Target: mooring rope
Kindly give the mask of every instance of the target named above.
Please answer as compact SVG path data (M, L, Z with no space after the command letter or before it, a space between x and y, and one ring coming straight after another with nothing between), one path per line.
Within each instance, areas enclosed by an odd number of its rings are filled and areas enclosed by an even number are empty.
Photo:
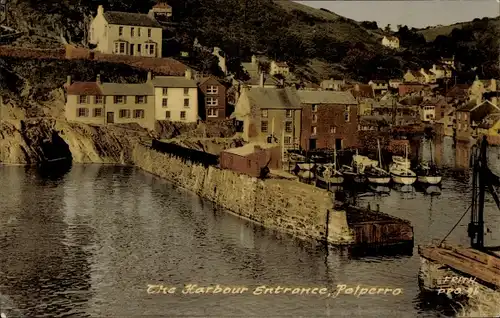
M471 204L464 213L453 227L443 239L439 244L440 247L444 242L446 239L460 223L464 217L472 207L474 203L473 201ZM477 201L479 195L476 198Z

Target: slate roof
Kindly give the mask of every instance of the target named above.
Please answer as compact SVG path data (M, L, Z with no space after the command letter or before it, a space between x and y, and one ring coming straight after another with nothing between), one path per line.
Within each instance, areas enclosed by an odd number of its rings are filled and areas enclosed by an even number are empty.
M110 83L102 83L100 86L103 95L110 96L122 95L127 96L134 96L141 95L154 96L154 89L152 85L147 83L141 84L132 84Z
M477 123L481 122L484 118L493 113L500 112L500 108L496 107L495 105L488 101L478 104L474 101L470 101L465 105L457 109L457 111L462 112L469 112L471 121L477 122Z
M152 79L151 83L156 87L182 88L194 88L198 87L197 82L194 80L187 79L186 77L182 76L157 76Z
M266 76L265 74L264 79L264 85L275 86L281 83L280 82L278 79L277 79L271 76ZM260 84L260 76L250 76L252 77L248 80L243 83L250 85L255 86L256 86Z
M484 118L482 123L478 126L479 128L488 129L493 127L493 125L497 123L500 119L500 112L496 112L498 113L493 113L488 115Z
M67 94L70 95L103 95L103 94L99 86L96 82L75 82L68 86L67 89Z
M309 104L333 104L352 105L356 105L357 102L353 95L349 92L341 91L296 91L302 103Z
M138 26L156 28L161 28L161 25L155 20L146 14L139 13L135 13L112 11L104 11L104 17L109 24L120 25L134 26Z
M258 87L251 89L247 92L251 105L258 108L271 109L301 109L301 102L297 94L296 90L289 88L280 89L272 88L264 88Z

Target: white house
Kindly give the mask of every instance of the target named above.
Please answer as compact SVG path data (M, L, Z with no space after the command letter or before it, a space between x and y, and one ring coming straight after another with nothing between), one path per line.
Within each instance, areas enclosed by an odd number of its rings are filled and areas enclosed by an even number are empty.
M403 83L403 80L401 79L390 79L389 81L389 85L392 89L393 88L397 89L399 86L399 85Z
M400 47L400 43L398 38L394 36L384 36L381 41L382 45L395 49L396 49Z
M386 92L387 92L389 86L388 85L387 81L381 80L372 80L367 83L374 89L372 90L378 94L382 94Z
M148 73L148 81L154 86L155 110L155 120L167 120L179 122L197 122L198 118L198 89L197 82L192 79L192 71L188 69L184 77L180 76L157 76L153 78Z
M275 76L273 75L280 74L284 76L288 76L290 72L290 71L289 67L286 62L281 62L271 61L270 66L270 75Z
M436 79L445 78L451 78L452 76L452 71L450 66L446 64L444 65L437 65L433 64L433 66L429 71L435 75Z
M435 107L436 109L435 103L429 100L425 100L420 106L420 115L421 119L423 122L427 122L434 121L436 117Z
M96 50L106 54L114 54L153 57L162 57L162 26L153 18L147 14L134 13L110 11L105 12L103 6L99 4L96 17L91 21L90 30L89 43L96 45Z

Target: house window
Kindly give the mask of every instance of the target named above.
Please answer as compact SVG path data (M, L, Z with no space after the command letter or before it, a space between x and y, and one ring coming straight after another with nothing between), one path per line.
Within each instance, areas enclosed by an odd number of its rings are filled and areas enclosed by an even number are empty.
M77 108L77 117L88 117L89 113L89 109L87 108Z
M287 133L291 133L292 131L292 122L286 122L285 125L285 130Z
M189 95L189 88L184 88L184 95Z
M168 88L163 88L162 91L163 96L167 96L168 94Z
M186 112L185 111L181 111L180 114L180 118L181 120L185 120L186 118Z
M120 26L119 29L119 36L122 36L123 34L123 27Z
M289 136L285 136L284 139L284 143L288 145L291 144L291 137Z
M148 29L148 37L151 38L152 34L152 30L150 29Z
M349 122L350 120L350 115L347 111L344 115L345 122Z
M184 107L189 107L189 99L184 99Z
M102 108L94 108L93 111L93 117L102 117Z
M134 118L144 118L145 114L144 110L140 109L136 109L135 111L134 109Z
M318 108L316 104L313 104L312 107L312 112L317 112L317 108Z
M125 96L114 96L114 104L121 104L125 103Z
M267 143L272 143L272 136L268 136L267 139Z
M345 107L345 112L350 112L350 107L351 106L347 105Z
M133 37L134 37L134 33L135 29L132 27L131 26L130 32L130 36Z
M207 94L218 94L218 87L216 86L212 86L214 85L210 86L207 89Z
M128 109L120 109L119 112L119 117L122 118L130 118L130 110Z
M207 117L218 117L218 109L212 108L208 108L207 111Z
M139 28L141 27L137 28L137 34L140 38L141 34L141 28Z
M125 54L125 48L126 50L125 43L121 42L120 42L119 45L118 53L123 54Z
M292 116L292 110L286 110L286 116L287 118L291 118Z
M149 53L150 55L154 55L155 53L155 45L151 44L149 46Z
M168 98L163 98L162 101L162 107L168 107Z
M330 133L336 133L336 127L334 126L330 126Z
M312 135L316 135L317 133L317 128L318 127L314 126L312 128Z
M312 116L312 122L315 123L317 122L317 116L318 115L314 114Z
M218 100L216 98L212 97L208 97L207 96L206 101L207 106L218 106Z
M266 118L268 117L268 110L264 109L266 110L261 110L261 117Z
M171 115L170 111L166 111L165 113L165 117L166 119L170 119Z
M103 100L103 96L95 96L94 100L95 102L95 104L103 104L104 98Z
M141 44L137 44L137 51L140 55L141 52L142 46Z
M87 104L88 98L87 96L81 95L80 95L78 99L78 104Z
M136 104L143 104L147 103L147 96L136 96L135 101Z
M266 121L262 121L261 124L261 132L265 132L264 133L268 132L268 122Z

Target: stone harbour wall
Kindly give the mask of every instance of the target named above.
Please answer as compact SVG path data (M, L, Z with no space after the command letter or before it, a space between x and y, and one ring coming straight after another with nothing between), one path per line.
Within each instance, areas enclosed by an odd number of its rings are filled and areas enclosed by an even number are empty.
M345 211L334 211L332 194L324 190L292 180L278 179L270 179L262 180L227 170L211 166L207 168L202 165L194 164L173 156L155 151L143 145L137 144L132 151L132 161L138 167L148 172L168 180L178 186L191 191L238 215L243 218L260 224L267 228L278 230L306 239L324 240L327 235L327 241L333 244L349 244L353 242L353 237L348 225Z

